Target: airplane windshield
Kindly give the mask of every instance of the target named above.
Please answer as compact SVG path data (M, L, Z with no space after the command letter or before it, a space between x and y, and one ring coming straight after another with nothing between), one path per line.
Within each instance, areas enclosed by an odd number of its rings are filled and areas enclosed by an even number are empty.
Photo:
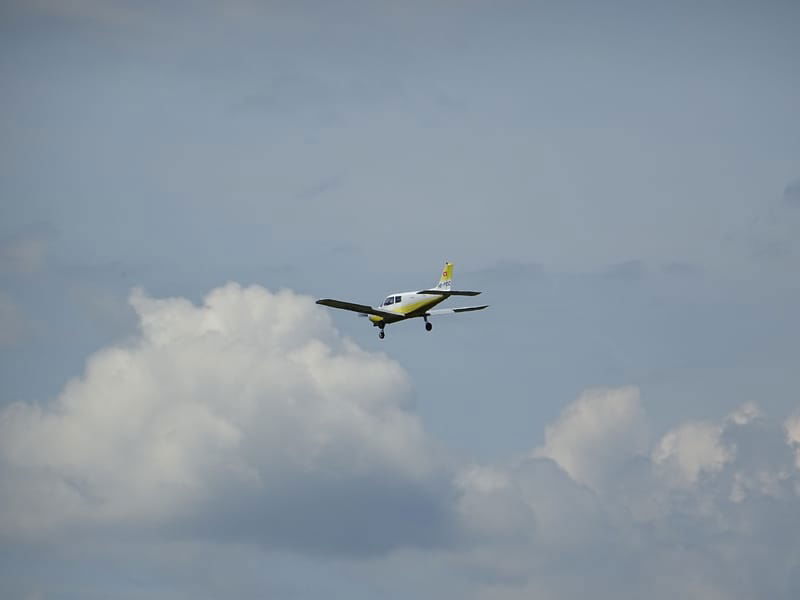
M389 296L391 297L387 297L383 304L385 306L389 305L394 303L394 296Z

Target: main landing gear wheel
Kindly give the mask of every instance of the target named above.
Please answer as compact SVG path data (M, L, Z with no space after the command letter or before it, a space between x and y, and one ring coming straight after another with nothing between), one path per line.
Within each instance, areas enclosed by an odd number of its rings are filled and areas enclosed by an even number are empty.
M432 329L432 323L428 322L425 323L425 328L427 331L431 331Z
M383 329L381 329L378 335L380 339L384 339L385 335L385 333Z

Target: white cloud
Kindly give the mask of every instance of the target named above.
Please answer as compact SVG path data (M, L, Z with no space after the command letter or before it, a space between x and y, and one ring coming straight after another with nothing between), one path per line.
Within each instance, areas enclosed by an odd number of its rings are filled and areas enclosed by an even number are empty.
M274 294L262 288L229 284L210 293L201 307L179 298L153 299L136 290L130 300L140 320L140 335L129 343L100 351L89 359L83 376L68 383L56 401L43 406L17 403L0 412L0 533L13 536L51 536L68 527L153 523L198 535L245 537L263 544L322 550L331 547L358 552L385 549L397 544L435 541L442 527L436 458L417 418L407 410L411 388L404 370L383 355L366 353L336 333L327 315L306 298L285 290ZM416 519L418 526L400 527L398 515ZM355 533L357 522L367 530Z
M739 407L729 415L727 419L728 421L737 425L745 425L763 416L759 406L752 402L747 402Z
M794 559L800 547L793 530L800 521L800 474L793 467L800 441L800 422L793 416L782 427L769 420L754 404L744 405L718 422L685 422L667 433L650 448L646 445L647 429L634 387L584 392L547 431L545 446L510 466L468 467L456 479L461 492L459 510L465 528L473 532L472 543L455 560L464 569L482 574L475 595L480 598L583 598L589 588L596 598L684 597L747 598L760 594L778 598L792 598L800 583Z
M729 497L732 502L741 503L747 500L760 501L766 499L779 500L783 498L794 496L793 481L797 480L793 462L791 442L786 437L786 426L767 418L754 404L750 403L726 417L723 432L723 442L735 451L736 457L727 473L732 476L731 488ZM750 417L744 419L740 418L744 408Z
M694 485L702 472L719 471L733 456L733 451L725 447L721 440L722 426L703 422L690 422L670 431L664 435L652 452L652 460L659 469L660 474L675 485L684 487Z
M648 436L647 427L639 400L639 390L633 386L625 388L588 390L582 394L579 399L565 409L556 423L546 428L545 445L534 452L535 456L550 458L560 465L574 480L597 490L613 471L626 460L646 453Z

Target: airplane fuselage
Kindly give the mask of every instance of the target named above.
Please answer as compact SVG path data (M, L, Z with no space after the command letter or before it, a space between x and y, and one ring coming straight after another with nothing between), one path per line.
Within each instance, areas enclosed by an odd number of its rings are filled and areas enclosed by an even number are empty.
M428 294L420 294L415 291L410 291L406 292L396 292L388 295L382 304L373 308L381 310L382 312L395 313L397 318L369 315L369 320L375 324L384 323L389 323L422 315L432 308L445 300L447 296L440 296Z

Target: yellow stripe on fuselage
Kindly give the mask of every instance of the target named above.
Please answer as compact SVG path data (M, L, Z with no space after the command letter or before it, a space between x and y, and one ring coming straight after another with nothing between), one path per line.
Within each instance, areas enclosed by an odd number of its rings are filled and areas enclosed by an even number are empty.
M434 296L433 298L424 300L403 306L401 310L384 307L380 307L380 310L397 314L401 319L406 318L406 316L413 312L419 311L424 308L426 310L435 306L445 300L446 296ZM378 323L384 321L384 317L374 315L370 315L369 318L373 323Z

